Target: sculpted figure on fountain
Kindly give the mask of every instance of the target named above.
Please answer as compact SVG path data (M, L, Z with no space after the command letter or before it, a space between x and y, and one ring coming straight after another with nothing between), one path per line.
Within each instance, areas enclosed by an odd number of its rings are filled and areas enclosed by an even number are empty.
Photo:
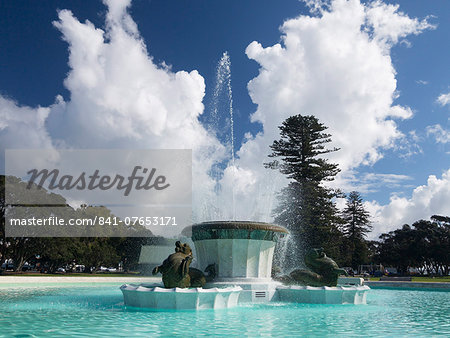
M293 271L287 276L283 276L278 279L285 284L292 284L312 286L336 286L339 275L348 275L344 269L340 269L334 260L329 257L327 257L322 248L308 250L305 256L305 264L310 270L297 269Z
M155 276L158 272L162 274L162 278L165 288L173 288L177 287L181 288L196 287L203 287L207 281L210 281L215 275L215 266L213 265L208 266L205 271L209 273L206 277L202 271L194 268L190 268L190 265L193 259L192 250L188 244L177 241L175 244L175 253L168 256L160 266L154 268L152 272Z

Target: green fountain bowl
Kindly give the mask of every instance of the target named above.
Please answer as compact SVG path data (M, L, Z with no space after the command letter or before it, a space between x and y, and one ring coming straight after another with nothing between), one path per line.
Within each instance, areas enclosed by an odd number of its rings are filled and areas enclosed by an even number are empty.
M281 238L290 233L283 227L265 222L243 221L211 221L195 224L185 228L181 234L187 235L191 235L192 241L196 241L214 239L244 239L261 240L277 242Z

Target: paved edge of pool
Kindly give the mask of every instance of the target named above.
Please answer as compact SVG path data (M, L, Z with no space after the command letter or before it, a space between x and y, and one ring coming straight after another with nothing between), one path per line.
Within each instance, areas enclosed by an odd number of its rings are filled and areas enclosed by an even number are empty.
M379 287L386 288L393 288L412 289L410 288L419 289L428 289L445 290L450 291L450 283L436 282L420 282L398 281L365 281L364 284L375 288Z
M56 277L36 276L0 276L0 287L4 286L9 287L13 285L18 287L33 284L31 285L38 286L53 285L57 284L61 285L65 285L69 284L82 286L87 284L104 283L125 283L159 283L162 281L160 277L104 277L100 276L90 277L72 277L60 276ZM436 282L417 282L395 281L365 281L364 284L374 288L388 288L441 290L450 291L450 283Z
M154 283L162 282L160 277L87 277L68 277L60 276L62 277L28 276L0 276L0 287L14 285L18 287L22 285L27 285L32 284L36 286L43 286L46 284L72 284L70 285L78 284L82 285L86 284L99 283Z

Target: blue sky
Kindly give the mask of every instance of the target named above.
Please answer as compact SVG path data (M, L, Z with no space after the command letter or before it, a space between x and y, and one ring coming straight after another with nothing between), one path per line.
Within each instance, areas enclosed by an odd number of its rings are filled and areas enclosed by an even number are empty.
M252 182L263 186L259 167L268 153L267 144L276 137L276 125L288 115L295 113L311 113L319 116L339 141L341 155L335 158L343 167L343 176L335 183L347 191L360 190L375 218L377 231L385 231L420 218L428 218L432 213L450 214L449 118L450 104L444 98L450 91L450 68L448 64L450 21L450 4L447 0L424 1L387 1L383 2L335 1L335 7L313 12L306 4L320 3L313 1L220 1L196 0L137 1L125 11L124 6L106 5L99 1L4 1L0 3L0 113L4 122L0 126L1 149L23 147L87 147L81 138L98 147L174 147L177 143L156 141L157 131L146 132L139 129L142 110L156 116L144 120L151 126L159 123L168 136L173 130L165 131L159 110L148 111L149 107L163 107L163 113L183 119L185 113L171 110L189 107L195 112L192 133L202 140L186 139L179 144L213 144L218 154L224 151L221 140L211 141L196 124L207 116L211 109L217 62L225 50L230 54L233 94L235 149L241 159L233 179L242 190L238 195L245 199L244 190L253 190ZM87 20L105 32L104 46L115 43L112 31L105 22L108 13L116 15L109 24L129 34L130 46L135 41L144 41L150 62L141 66L150 74L141 80L150 92L155 88L151 101L162 100L162 104L146 106L138 99L126 106L132 111L128 117L122 112L121 102L111 101L97 78L89 89L83 71L92 66L92 74L98 74L88 59L79 56L94 40L79 38L77 30L81 32ZM116 138L96 136L99 132L77 120L95 115L105 107L100 118L104 119L118 111L119 122L129 119L131 131L142 136L131 143L130 136L112 131ZM167 75L187 71L186 79L173 81L173 88L184 88L173 106L164 106L172 87L157 88L160 79L152 67L168 64ZM337 38L335 47L326 37L335 31L339 33L346 23L339 15L357 16L366 11L362 20L372 23L355 28L349 24ZM338 52L356 48L352 39L359 39L359 48L370 48L340 63ZM126 51L113 49L105 55L101 50L97 56L109 60L114 70L115 57L126 56ZM367 114L367 123L363 116L376 100L378 90L382 101L395 97ZM355 135L335 121L345 124L347 120L354 130L361 126L360 135ZM7 130L26 134L22 141L13 140ZM113 78L124 83L133 82L125 73ZM285 91L288 99L282 104L274 97ZM329 92L323 90L329 83L316 80L331 75ZM58 18L58 10L69 9L73 14ZM138 60L129 74L140 74ZM193 71L204 79L205 89L194 86L202 81ZM338 102L346 102L341 110L332 111ZM394 112L382 112L392 107L402 107ZM129 19L135 22L136 28L128 28ZM93 29L80 34L95 36ZM358 80L358 74L374 78ZM231 181L225 172L223 184ZM355 94L345 94L346 87ZM396 123L383 125L384 120ZM43 115L35 121L33 115ZM363 86L365 91L357 92Z
M278 28L285 19L296 16L306 10L304 5L296 0L288 0L281 6L274 1L240 1L225 2L171 0L167 1L134 1L129 11L138 25L140 33L148 45L149 51L157 63L165 62L171 65L174 71L197 69L205 79L207 88L213 88L215 84L215 68L224 51L228 51L232 58L233 85L236 116L241 119L245 127L237 130L236 137L242 138L243 134L250 129L259 127L249 125L248 116L256 109L249 96L246 87L248 81L258 74L258 64L247 58L244 52L248 44L254 40L261 41L265 46L280 41ZM61 33L51 25L57 18L57 9L70 9L80 21L89 20L99 27L103 27L106 8L101 1L91 1L83 3L79 1L46 1L40 4L28 1L1 2L2 21L0 47L2 51L1 55L2 75L0 79L0 90L2 94L12 97L22 104L31 106L52 104L57 93L67 97L69 93L62 83L69 69L67 62L68 55L67 44L61 40ZM207 100L213 91L207 91ZM41 85L45 78L45 86Z

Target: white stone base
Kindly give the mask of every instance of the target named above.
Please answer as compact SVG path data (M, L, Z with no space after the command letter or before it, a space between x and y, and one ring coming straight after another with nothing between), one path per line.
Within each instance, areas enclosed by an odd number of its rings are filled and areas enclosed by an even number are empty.
M176 288L168 289L164 288L160 285L138 284L140 285L126 284L120 287L124 297L124 302L126 306L159 310L175 309L180 310L218 309L235 307L238 302L239 295L242 289L240 287L216 288L205 289L201 288Z
M242 278L236 277L234 278L219 278L215 279L213 283L207 284L206 287L217 287L221 288L224 287L239 286L242 290L239 297L239 303L246 303L250 302L255 303L259 303L273 301L278 301L277 292L277 287L282 285L280 282L274 281L270 278Z
M215 264L217 270L215 275L219 278L231 278L235 277L248 278L270 278L274 251L276 242L264 240L242 239L211 239L207 240L199 240L194 242L198 259L198 266L203 271L209 264Z
M279 286L277 289L279 300L283 302L305 303L320 304L366 304L366 292L371 289L367 286L344 286L330 287L292 286Z

